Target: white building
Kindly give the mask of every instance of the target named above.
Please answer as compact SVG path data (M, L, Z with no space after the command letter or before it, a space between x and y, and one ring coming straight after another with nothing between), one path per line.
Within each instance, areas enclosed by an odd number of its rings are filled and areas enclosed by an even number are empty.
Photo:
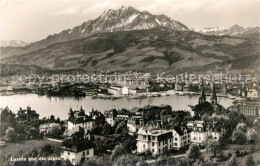
M108 93L110 93L114 95L121 95L122 93L122 87L118 86L110 86L112 87L108 88Z
M258 93L256 89L249 89L247 95L247 97L252 98L258 98Z
M122 95L128 95L129 93L129 88L126 86L125 85L122 89Z
M108 123L112 126L114 126L116 121L117 113L118 112L114 109L107 111L105 111L104 115L105 113L105 119L107 122Z
M72 165L81 165L81 163L87 159L93 158L94 156L94 150L93 145L89 142L91 141L85 140L79 140L75 141L69 140L67 140L63 142L63 146L61 149L61 158L64 160L68 160L70 161Z
M141 128L138 130L137 145L137 153L143 153L149 151L154 155L163 153L165 151L172 149L173 145L172 141L173 141L172 131L168 130L150 130L146 128Z
M75 110L74 112L71 108L69 112L69 117L67 123L67 128L68 130L72 129L77 126L83 127L82 128L86 131L91 131L95 125L95 120L91 118L93 117L85 114L85 110L81 109L83 108L81 106L80 110Z
M180 125L173 127L173 129L172 130L174 139L173 140L173 149L178 150L182 148L188 148L189 144L190 146L191 140L191 131L187 126L181 125Z
M194 143L199 144L197 145L202 145L207 141L210 134L211 133L206 130L206 128L205 123L202 121L192 121L187 124L188 128L190 128L192 130L191 135L191 142Z
M219 126L219 127L216 126L216 122L213 122L213 124L209 126L209 130L208 128L209 134L210 136L217 141L225 134L226 130L222 127Z
M129 117L129 115L119 114L116 116L117 121L118 120L127 120Z
M137 135L138 133L137 142L137 153L142 153L148 151L150 151L153 155L158 154L160 154L164 152L173 149L178 150L182 148L186 148L187 149L191 142L190 139L190 131L187 127L183 125L181 125L173 127L173 129L166 129L168 130L162 129L153 130L151 129L142 127L138 130Z
M135 115L137 116L132 116L132 117L128 119L127 123L128 131L129 129L129 134L137 133L140 128L141 127L143 122L142 123L143 119L141 115Z
M53 130L52 129L56 127L61 128L60 123L46 123L39 126L40 133L45 134L51 134L49 133Z

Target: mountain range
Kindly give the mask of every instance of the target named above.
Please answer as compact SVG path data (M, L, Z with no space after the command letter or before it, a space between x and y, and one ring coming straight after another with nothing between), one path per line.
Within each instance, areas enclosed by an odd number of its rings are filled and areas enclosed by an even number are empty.
M226 27L212 27L206 28L199 30L194 30L197 32L209 35L217 35L221 36L225 35L232 36L248 38L260 39L260 26L244 28L243 27L236 24L228 28Z
M43 68L55 70L60 69L79 69L91 71L104 70L144 70L149 71L161 70L178 72L189 71L214 71L219 70L232 71L251 70L259 66L259 40L254 38L239 36L237 32L242 32L246 35L245 30L239 30L239 26L234 26L230 28L233 32L229 31L225 28L219 29L210 28L196 32L179 22L165 15L154 15L146 11L141 12L131 7L122 7L117 10L108 10L96 19L87 21L82 24L71 29L65 30L57 34L51 35L44 39L30 44L23 47L1 47L1 63L7 64L28 65L36 65ZM226 33L220 33L221 30Z
M0 47L23 47L29 44L31 44L20 40L0 40Z

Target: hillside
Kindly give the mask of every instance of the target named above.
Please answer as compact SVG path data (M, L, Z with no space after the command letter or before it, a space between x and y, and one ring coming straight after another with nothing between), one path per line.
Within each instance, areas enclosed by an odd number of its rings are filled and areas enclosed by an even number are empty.
M81 69L87 71L93 71L118 70L116 71L129 70L156 71L170 71L176 73L187 71L197 72L204 71L251 71L258 68L260 63L259 59L260 47L258 40L240 38L225 36L215 36L205 35L191 31L179 31L166 28L156 28L145 30L123 31L100 33L94 34L85 38L64 42L56 43L39 50L21 55L3 58L1 63L10 64L35 65L45 68L55 69Z

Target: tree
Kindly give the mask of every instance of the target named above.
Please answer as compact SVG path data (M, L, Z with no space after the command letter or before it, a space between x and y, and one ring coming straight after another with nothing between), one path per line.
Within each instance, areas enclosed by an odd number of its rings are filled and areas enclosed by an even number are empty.
M35 148L34 147L30 154L30 157L34 157L34 158L38 156L38 150Z
M124 154L124 146L122 144L118 144L120 145L117 145L112 153L111 158L113 160L120 156L120 155Z
M258 134L255 129L249 129L246 134L247 136L247 140L251 142L252 143L257 143L259 135L258 137Z
M51 137L58 138L61 134L62 132L60 127L59 126L55 126L53 127L52 127L49 134Z
M53 115L50 116L50 121L53 122L55 121L55 116Z
M92 158L90 159L85 159L82 164L82 166L97 166L98 164L97 165L97 160Z
M241 145L246 143L247 139L246 135L243 131L237 130L236 129L233 133L232 137L232 141L237 144L241 144Z
M52 146L49 144L45 144L44 146L40 148L39 152L39 156L42 156L47 157L51 155L51 153L52 155L54 151Z
M16 133L14 128L10 127L6 130L6 133L5 140L8 141L12 142L13 141L16 139Z
M245 160L245 165L248 166L255 166L255 163L252 155L251 154L247 156Z
M102 141L98 138L99 139L95 139L94 142L95 146L94 151L96 153L102 153L106 152L106 148L107 147L103 146L103 142L100 142Z
M59 116L56 120L56 123L60 123L61 122Z
M115 148L114 147L118 144L116 140L113 138L105 138L103 141L104 146L107 150L111 150Z
M238 123L236 127L236 130L240 130L244 132L246 132L246 129L247 127L245 123Z
M132 153L130 152L137 149L136 143L137 145L137 139L136 141L137 137L138 136L129 136L129 138L123 142L123 146L126 148L124 148L127 153Z
M195 144L191 144L187 153L187 157L190 159L191 159L195 160L200 158L201 154L200 151L200 147L199 146Z
M4 137L6 133L7 128L8 130L9 124L5 122L1 122L0 127L0 137Z
M123 121L119 123L116 128L115 132L118 134L122 133L127 132L128 128L127 130L127 124Z
M228 162L227 161L227 166L239 166L239 163L238 163L235 155L234 154Z
M102 133L104 136L108 136L111 132L112 128L110 124L106 123L102 126Z
M209 139L207 146L207 150L208 148L213 154L215 158L218 152L219 153L221 151L219 142L212 139Z
M28 131L27 130L28 135L26 136L30 137L35 138L39 137L39 130L38 130L34 127L30 127Z

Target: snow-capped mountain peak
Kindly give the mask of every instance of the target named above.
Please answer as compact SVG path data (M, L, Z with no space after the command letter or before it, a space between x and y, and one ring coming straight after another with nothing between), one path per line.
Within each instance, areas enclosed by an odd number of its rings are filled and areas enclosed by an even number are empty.
M173 20L169 17L164 15L154 15L146 11L140 11L130 6L126 7L127 6L123 6L116 10L110 9L103 12L100 16L95 19L86 21L82 24L71 29L65 30L57 34L51 35L46 38L42 40L37 42L37 48L40 47L42 48L57 42L63 42L78 39L84 38L93 34L98 33L107 32L122 31L126 31L146 29L150 29L158 27L163 27L175 30L189 30L189 28L183 24L177 21Z
M259 34L260 32L260 26L252 27L245 28L236 24L228 28L226 27L215 27L205 28L200 30L196 30L196 32L197 32L209 35L220 35L218 36L227 35L232 36L247 37L250 33L250 37L249 35L250 39L252 36L251 34ZM257 39L257 36L256 37Z
M1 40L0 43L0 47L23 47L29 44L31 44L20 40Z

